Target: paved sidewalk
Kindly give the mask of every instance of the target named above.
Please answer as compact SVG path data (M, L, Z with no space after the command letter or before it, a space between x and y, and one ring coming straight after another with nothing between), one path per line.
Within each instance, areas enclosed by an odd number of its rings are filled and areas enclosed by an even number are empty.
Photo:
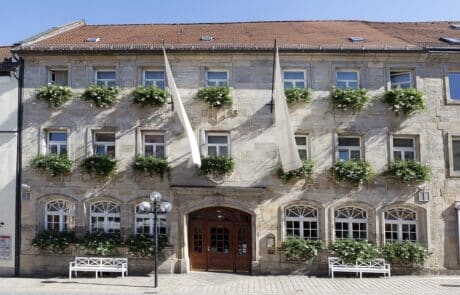
M158 289L152 288L153 278L149 277L105 278L80 278L71 280L60 278L39 279L35 278L0 278L0 294L40 295L74 294L82 295L91 294L127 294L152 295L156 294L173 295L191 294L206 295L218 295L222 294L241 295L262 294L266 295L285 294L357 294L361 295L378 294L460 294L460 276L396 276L390 279L382 278L365 278L361 280L353 277L341 277L335 279L300 276L252 276L221 273L213 273L193 272L188 274L160 275L159 280L160 285Z

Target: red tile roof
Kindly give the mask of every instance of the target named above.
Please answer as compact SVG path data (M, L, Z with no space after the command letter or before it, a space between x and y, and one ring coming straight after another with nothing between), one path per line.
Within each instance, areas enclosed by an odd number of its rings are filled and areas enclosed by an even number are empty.
M11 51L12 47L10 46L0 46L0 63L2 62L7 58L11 58L12 56Z
M25 51L139 51L158 50L163 42L166 48L181 50L265 50L272 49L275 37L280 48L296 50L348 50L421 50L431 47L450 47L460 49L460 45L453 45L440 41L440 37L449 37L460 38L460 30L454 30L449 26L456 22L436 22L400 23L353 21L274 21L267 22L209 23L187 24L132 24L110 25L87 25L83 22L79 23L73 23L71 28L59 27L61 31L42 35L37 39L26 42L15 49ZM364 38L364 42L350 42L350 36L358 36ZM215 38L210 42L199 40L204 35L210 35ZM101 38L99 42L87 42L86 40L93 37Z

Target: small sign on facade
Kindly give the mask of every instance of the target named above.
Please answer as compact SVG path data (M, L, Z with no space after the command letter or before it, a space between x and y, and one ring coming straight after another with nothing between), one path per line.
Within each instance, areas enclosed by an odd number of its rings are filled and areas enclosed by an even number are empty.
M10 260L11 258L11 236L0 236L0 260Z

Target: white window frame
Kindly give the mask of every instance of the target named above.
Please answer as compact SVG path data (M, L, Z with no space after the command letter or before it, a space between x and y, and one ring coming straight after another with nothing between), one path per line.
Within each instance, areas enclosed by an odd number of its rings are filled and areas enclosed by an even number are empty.
M117 77L118 77L116 69L99 69L94 71L94 84L98 85L98 82L103 82L103 86L108 87L115 87L118 85L117 81ZM97 75L101 72L114 72L115 74L115 79L98 79ZM108 83L113 81L116 84L113 86L109 86Z
M303 89L307 88L307 71L304 69L284 69L282 73L283 81L283 86L285 82L288 82L293 83L293 87L291 88L299 88ZM304 79L303 80L299 79L286 79L284 78L284 74L290 72L302 72L304 77ZM298 87L297 84L298 82L302 82L304 83L304 87Z
M406 161L406 152L413 152L414 156L414 161L417 161L418 156L417 152L417 142L415 137L411 136L392 136L391 140L392 148L392 153L391 158L392 156L393 161L395 161L394 152L398 151L401 152L401 161ZM394 144L394 139L411 139L413 142L413 147L396 147Z
M360 136L344 135L338 135L337 138L337 160L340 161L341 161L340 156L340 150L342 149L346 149L348 152L348 160L352 160L351 155L351 151L359 151L360 155L360 159L358 160L363 160L362 140ZM341 138L351 138L358 139L359 141L359 146L343 146L339 145L339 139Z
M354 230L353 229L353 224L366 224L366 232L365 230L366 237L362 240L367 240L369 237L369 218L368 213L366 209L354 206L346 206L344 207L336 208L334 211L334 236L336 240L343 239L337 236L337 231L336 224L339 223L348 224L348 237L345 239L354 239L353 234ZM348 218L337 217L337 212L340 210L347 210ZM366 218L359 218L353 217L358 214L362 214L363 212ZM358 232L364 232L359 230ZM357 212L357 214L354 213Z
M229 74L229 70L221 69L210 69L205 71L205 86L207 87L211 86L209 85L209 81L211 81L216 82L217 86L221 87L225 87L225 86L229 87L230 81ZM225 72L227 76L227 79L208 79L208 73L212 73L213 72ZM221 86L219 84L220 82L224 82L227 84L223 86Z
M146 234L137 230L144 227L144 222L147 221L149 229L148 236L154 236L155 232L154 231L154 213L143 213L140 208L141 204L135 205L134 212L135 217L134 222L134 234L139 235ZM168 234L167 218L166 214L159 214L157 218L157 227L159 236L167 236ZM165 228L164 233L161 233L161 228ZM137 219L142 219L143 221L139 223Z
M58 232L68 231L71 229L72 219L74 217L74 213L71 206L70 202L62 199L59 199L50 201L45 204L45 217L44 230L52 230L48 226L48 216L58 216L58 221L59 227ZM50 204L59 204L57 212L49 209ZM66 222L65 217L68 217Z
M337 84L339 82L345 82L346 86L344 89L346 89L350 88L349 85L349 84L353 82L357 82L357 87L356 89L360 88L360 71L355 69L336 69L335 74L335 85L338 89ZM357 73L357 80L338 80L338 73L340 72L353 72Z
M418 219L418 213L414 210L403 208L394 208L384 211L384 238L385 242L395 242L408 241L415 242L419 241L418 230L419 232ZM415 225L415 232L416 240L403 240L403 225ZM393 225L397 225L397 240L387 240L386 235L387 232L386 227L387 224ZM415 215L415 219L403 219L401 212L407 212ZM395 211L397 212L396 216L399 217L396 219L387 219L387 214L391 211Z
M228 152L227 156L230 157L231 156L230 141L230 134L225 132L207 132L205 136L205 151L207 156L209 156L208 152L208 148L211 146L216 147L216 155L218 156L222 155L220 153L220 147L222 146L226 146L228 151ZM209 136L226 136L227 138L227 143L225 144L219 144L211 143L211 145L208 141Z
M90 208L89 225L89 233L97 233L97 230L93 232L93 223L92 218L95 216L96 220L100 217L104 217L103 224L103 233L121 233L121 216L120 210L121 211L120 205L114 202L110 201L102 201L91 204ZM94 212L93 210L95 205L104 203L105 211L103 212ZM114 218L118 218L120 220L118 223L118 228L113 228L110 224L109 220ZM116 208L116 212L110 212L106 209L110 208L107 206L112 206L112 208ZM99 224L99 221L96 222Z
M165 69L144 69L142 73L142 85L145 86L146 86L146 82L148 81L152 82L152 84L162 89L165 89L166 87ZM163 79L146 79L146 72L159 72L163 73ZM159 82L163 82L164 87L161 87L156 84Z
M66 153L68 157L69 153L68 147L69 149L68 140L68 132L65 130L46 130L45 135L46 133L46 154L51 154L51 150L50 146L52 145L56 145L57 147L57 155L62 155L61 146L64 145L64 141L52 141L49 139L50 135L50 133L61 133L66 134L66 139L65 144L67 152Z
M106 131L94 131L93 134L93 154L96 155L97 155L97 151L96 146L104 146L104 152L103 156L108 156L108 147L114 146L114 158L116 154L116 132ZM113 134L115 139L113 142L103 141L96 141L96 134Z
M305 160L310 159L309 150L309 137L308 135L300 134L295 134L295 139L300 138L305 138L306 145L298 145L296 142L297 149L298 151L303 150L307 151L306 152L306 158L300 160ZM300 157L300 152L299 155Z
M152 146L153 148L153 153L154 157L156 157L157 149L158 146L162 146L164 151L164 158L166 158L166 150L165 137L165 133L163 132L147 131L143 131L142 134L142 153L145 157L146 156L145 149L146 146ZM148 135L159 135L163 136L163 143L146 143L145 140L145 136Z
M390 70L390 88L393 89L402 88L401 86L402 84L406 84L408 82L393 83L392 81L392 77L397 75L408 74L409 74L409 78L410 84L408 88L414 88L413 71L407 70Z
M449 158L449 167L450 175L448 176L455 177L460 177L460 170L455 170L454 163L454 149L453 142L456 141L460 141L460 134L449 134L448 137Z
M318 210L314 207L303 205L294 205L288 207L284 209L284 218L285 216L284 225L285 229L284 230L284 238L292 236L288 234L288 227L287 222L299 222L299 236L305 239L316 240L320 239L319 219ZM304 222L316 222L316 228L309 227L311 229L315 229L317 234L316 237L304 237ZM296 209L299 213L297 217L288 216L288 210L296 211L293 209ZM311 215L308 213L313 213L314 217L305 215Z
M67 67L50 67L52 68L47 68L47 80L48 84L50 84L55 85L55 81L52 80L52 72L58 71L67 72L67 84L61 86L69 86L70 82L69 78L69 71Z

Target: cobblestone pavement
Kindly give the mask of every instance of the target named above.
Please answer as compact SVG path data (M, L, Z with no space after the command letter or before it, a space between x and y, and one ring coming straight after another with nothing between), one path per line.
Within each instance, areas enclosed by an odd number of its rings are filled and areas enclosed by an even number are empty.
M384 278L366 278L360 279L353 277L340 277L335 279L301 276L252 276L221 273L213 273L194 272L187 274L164 274L159 276L159 288L155 289L151 287L153 283L152 277L131 276L123 279L114 277L94 279L89 277L74 279L70 281L64 278L49 278L45 279L33 278L0 278L0 294L40 295L74 294L78 295L95 294L127 294L152 295L156 294L173 295L191 294L204 295L215 295L226 294L237 295L242 294L246 295L255 294L273 295L278 294L361 294L460 294L460 276L395 276L390 279Z

